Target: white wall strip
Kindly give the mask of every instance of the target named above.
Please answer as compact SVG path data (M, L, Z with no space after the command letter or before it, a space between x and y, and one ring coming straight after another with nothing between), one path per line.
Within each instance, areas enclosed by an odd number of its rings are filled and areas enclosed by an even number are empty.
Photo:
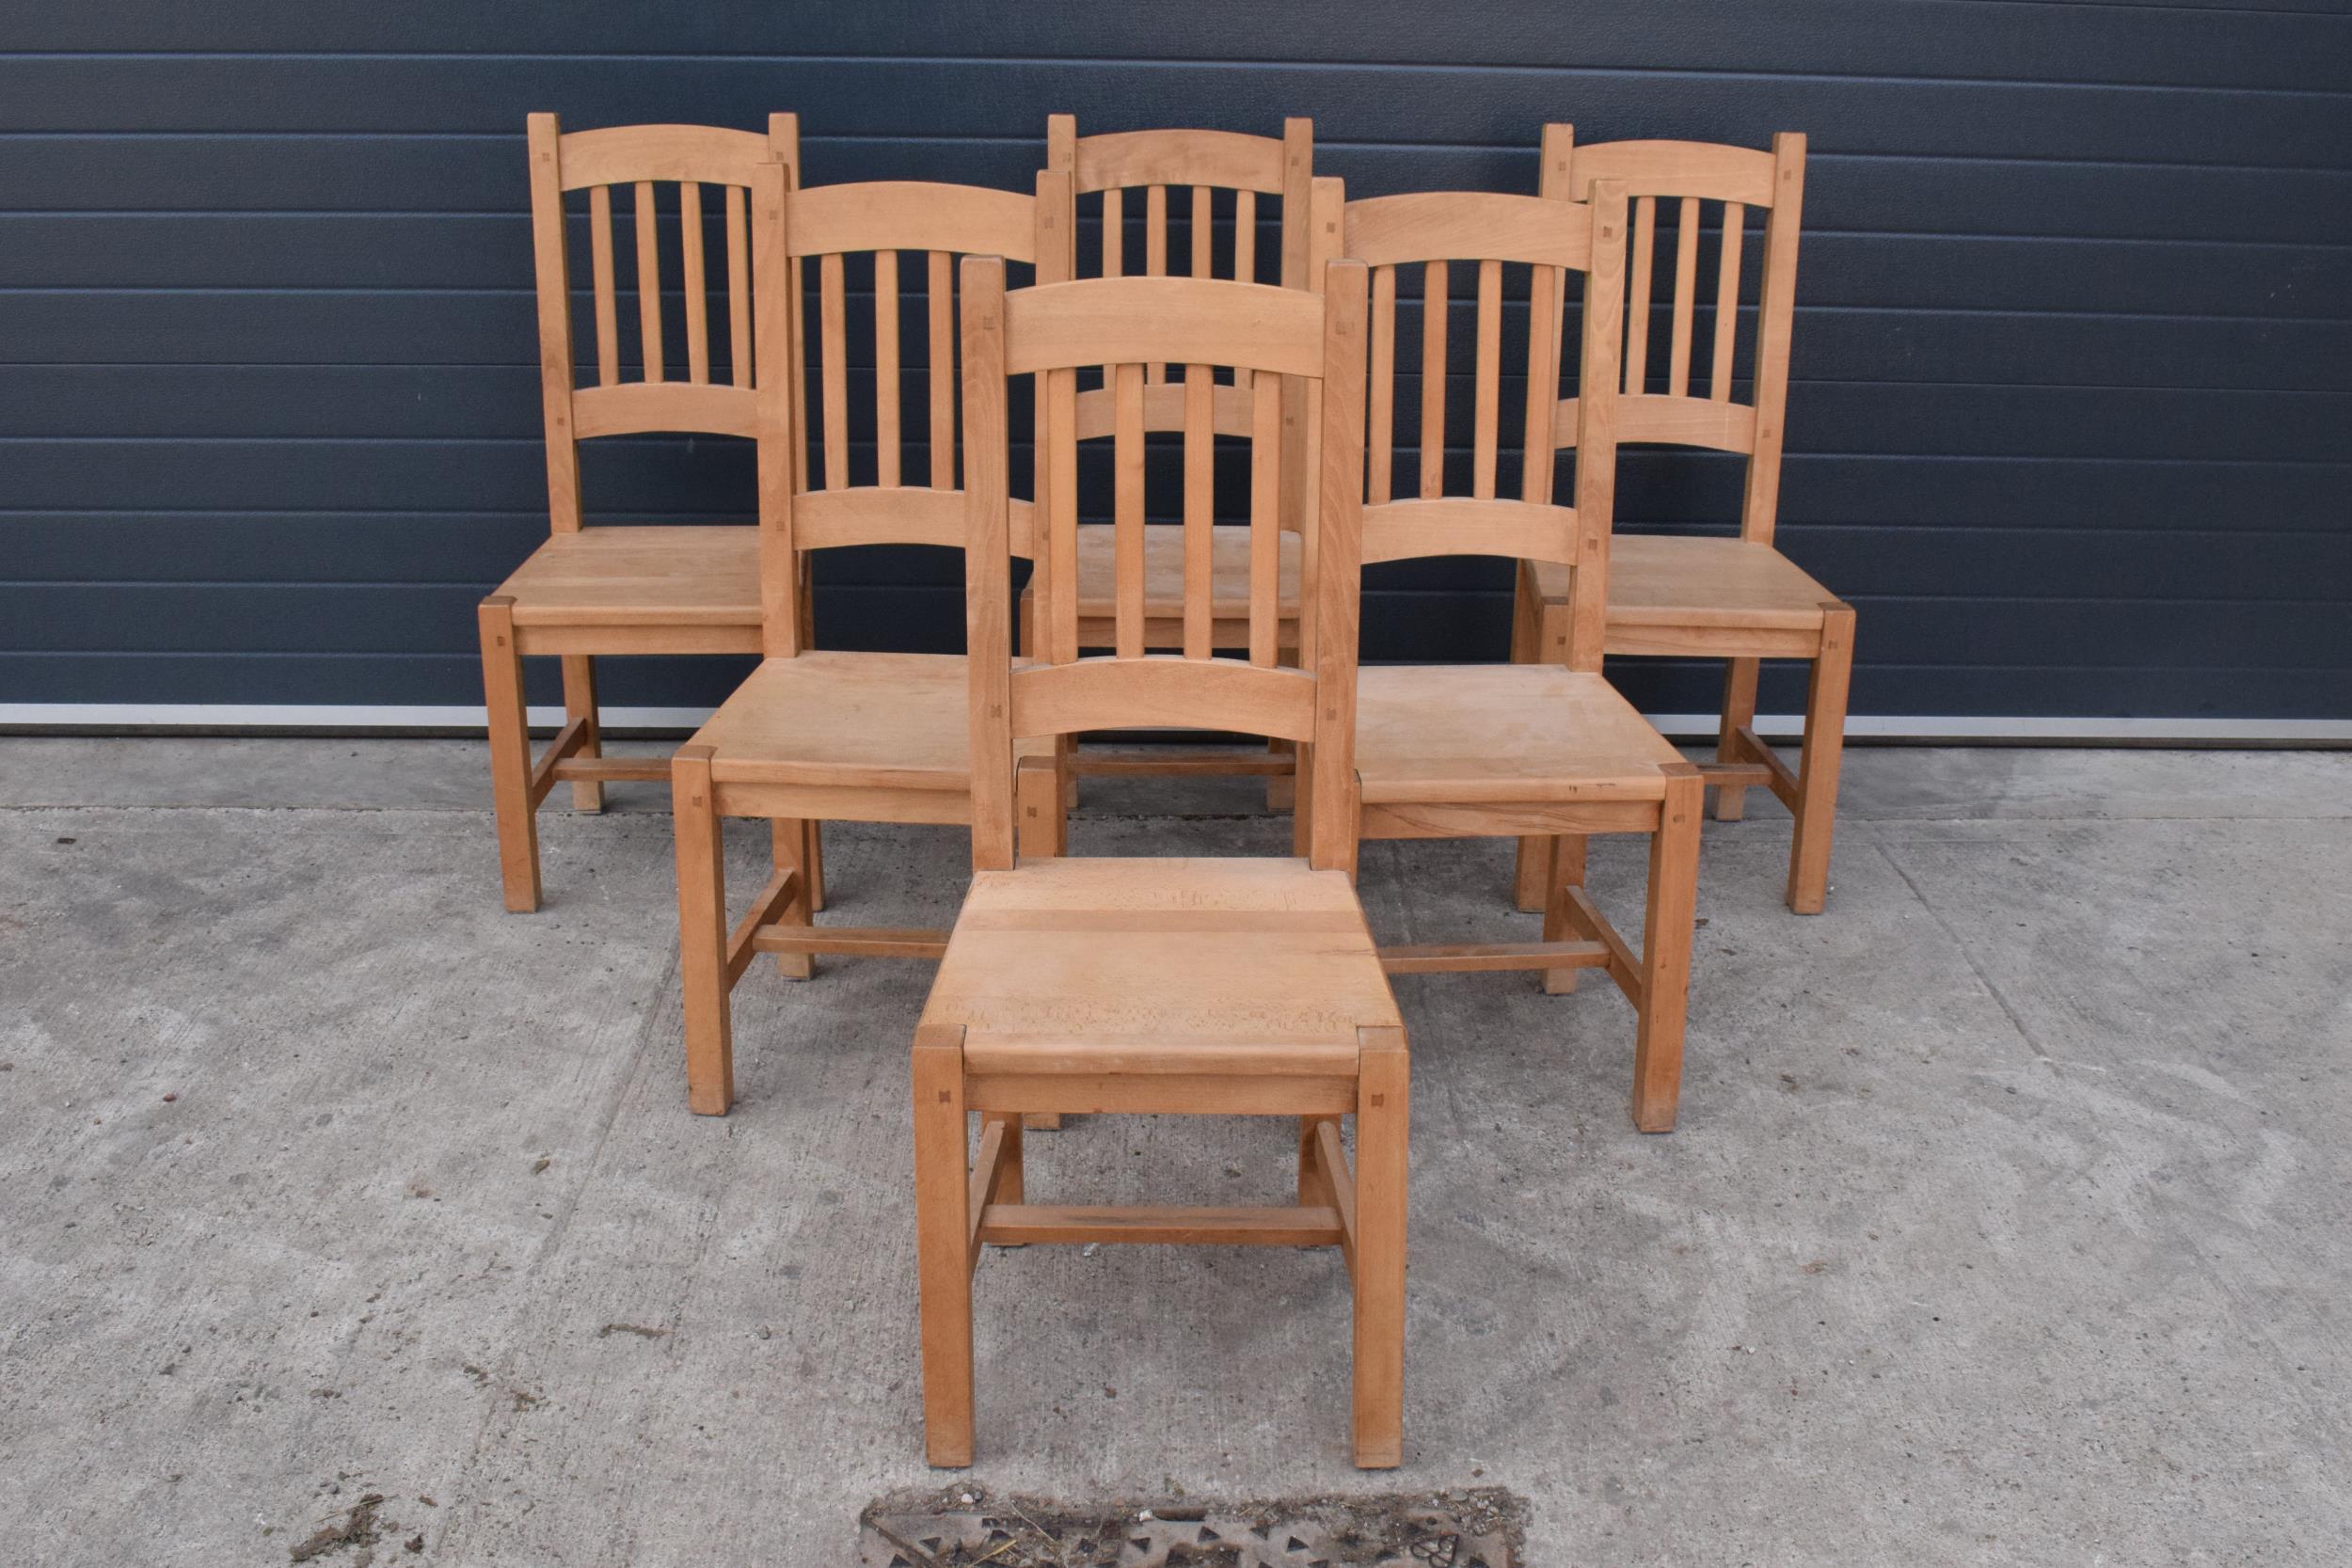
M23 731L480 731L485 711L478 706L0 704L0 727ZM1857 715L1850 718L1846 733L1853 739L2128 743L2352 744L2352 720L2296 720L2175 718L2040 718ZM612 706L603 710L603 722L611 730L690 731L708 717L708 709ZM1713 714L1672 713L1648 716L1665 735L1694 739L1713 736L1719 721ZM1793 739L1801 731L1801 715L1758 715L1757 731L1770 737ZM564 721L561 707L532 707L531 721L550 731Z

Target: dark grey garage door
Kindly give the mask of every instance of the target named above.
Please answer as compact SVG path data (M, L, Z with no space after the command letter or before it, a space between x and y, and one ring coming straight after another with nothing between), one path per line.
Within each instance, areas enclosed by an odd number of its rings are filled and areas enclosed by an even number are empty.
M20 720L36 705L478 705L470 607L545 531L521 127L526 110L555 109L570 126L676 119L758 128L771 109L800 111L809 182L917 176L1025 188L1049 110L1074 110L1088 131L1184 122L1273 133L1286 112L1316 119L1320 166L1360 194L1462 184L1533 191L1537 125L1568 119L1585 141L1660 135L1763 144L1781 128L1813 137L1784 505L1786 548L1861 610L1857 716L2352 720L2352 25L2336 7L1697 0L1687 4L687 5L127 1L113 6L9 6L0 36L0 704ZM1488 566L1447 563L1385 575L1366 605L1368 657L1451 658L1501 653L1504 580ZM750 504L750 458L725 442L621 442L590 464L591 511L609 519L739 517ZM885 557L833 565L818 614L839 645L951 646L961 631L955 584L933 562ZM1631 454L1622 493L1629 522L1666 529L1731 516L1732 475L1707 460ZM609 702L696 706L722 691L731 665L680 661L613 669ZM1704 709L1712 672L1650 664L1626 677L1652 711ZM1799 705L1786 671L1764 707Z

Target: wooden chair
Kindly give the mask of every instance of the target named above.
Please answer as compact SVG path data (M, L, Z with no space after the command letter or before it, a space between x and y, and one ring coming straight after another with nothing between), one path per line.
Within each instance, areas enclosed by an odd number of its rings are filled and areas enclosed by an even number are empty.
M1630 288L1618 439L1745 453L1749 460L1738 538L1621 533L1613 546L1604 651L1612 655L1727 658L1717 762L1702 765L1723 821L1740 817L1748 784L1765 784L1792 812L1796 823L1785 899L1795 913L1819 913L1824 906L1852 656L1854 611L1774 547L1805 151L1802 134L1776 135L1772 152L1702 143L1639 141L1575 148L1567 126L1546 128L1542 193L1562 199L1581 198L1597 180L1623 182L1633 200ZM1759 663L1763 657L1799 658L1812 662L1800 763L1792 772L1753 729ZM1560 570L1532 562L1522 568L1513 640L1517 657L1550 658L1568 635L1572 594ZM1766 211L1750 402L1733 399L1746 213ZM1703 395L1691 389L1703 203L1720 205L1710 358ZM1657 203L1677 200L1666 364L1661 377L1650 355ZM1519 901L1529 908L1555 847L1533 838L1521 846ZM1560 405L1559 437L1571 440L1577 422L1573 398ZM1563 841L1556 849L1572 863L1578 847Z
M1400 1463L1408 1071L1402 1024L1343 864L1351 848L1344 820L1325 820L1306 859L1014 860L1016 739L1141 723L1235 729L1300 742L1317 789L1343 790L1352 741L1363 350L1363 270L1335 264L1325 296L1222 280L1106 278L1002 293L1000 263L974 258L963 264L975 879L915 1033L912 1069L927 1448L932 1465L965 1465L973 1457L972 1275L982 1243L1170 1243L1339 1245L1354 1278L1354 1453L1359 1466ZM1031 1203L1025 1188L1020 1117L1033 1110L1296 1117L1298 1206L1236 1209L1078 1208ZM1187 509L1181 652L1147 657L1141 492L1147 363L1182 361L1188 493L1205 467L1217 421L1207 365L1237 366L1254 382L1248 658L1212 657L1214 611L1205 510ZM1305 670L1278 664L1275 590L1283 427L1272 384L1285 375L1302 383L1311 428L1322 430L1320 484L1307 516L1333 570L1318 580L1316 658ZM1113 656L1080 657L1075 578L1076 368L1111 365L1116 504ZM1049 467L1041 541L1048 566L1038 658L1011 658L1004 410L1008 373L1046 377ZM1357 1117L1355 1170L1343 1156L1339 1118ZM967 1164L968 1116L984 1118L977 1164ZM1023 773L1052 790L1053 768L1041 757Z
M1280 138L1191 128L1078 135L1074 116L1055 115L1048 120L1048 167L1070 172L1072 277L1088 276L1075 251L1079 198L1100 197L1102 243L1099 276L1169 276L1178 261L1169 230L1169 187L1187 187L1188 277L1216 277L1212 213L1230 204L1234 240L1227 277L1257 281L1260 198L1279 198L1279 276L1281 287L1318 290L1325 255L1313 255L1306 221L1313 163L1312 121L1287 118ZM1300 388L1287 386L1281 394L1293 457L1283 476L1278 640L1295 657L1303 540L1298 520L1306 478ZM1177 528L1154 524L1145 531L1145 647L1164 651L1182 647L1185 570ZM1250 563L1248 527L1227 523L1213 529L1210 548L1216 647L1238 650L1246 644ZM1112 644L1116 570L1112 526L1089 523L1079 528L1077 563L1081 646L1100 649ZM1063 752L1074 772L1168 773L1248 771L1228 753L1183 753L1168 749L1074 755ZM1183 429L1183 395L1167 364L1146 366L1143 427L1148 434L1173 434ZM1248 436L1252 427L1250 389L1235 381L1213 393L1216 429L1227 437ZM1110 434L1114 394L1107 383L1077 393L1079 429L1086 436ZM1144 206L1141 265L1129 256L1127 194L1139 189ZM1287 776L1293 764L1277 749L1257 769ZM1271 804L1287 805L1292 780L1279 776L1269 785ZM1034 587L1022 600L1025 648L1036 597Z
M972 251L1035 264L1049 280L1060 277L1063 176L1044 173L1037 196L927 182L850 183L791 191L771 181L779 218L763 230L762 279L809 261L818 272L817 343L821 422L816 438L762 442L763 661L672 761L689 1101L696 1113L723 1115L734 1098L729 991L758 952L774 952L787 976L808 978L815 953L935 959L946 942L941 930L816 927L809 895L816 823L824 820L967 824L973 814L966 666L962 656L815 651L803 617L804 557L826 548L883 544L964 546L964 499L955 482L953 256ZM869 255L874 309L876 464L871 483L851 482L848 259ZM909 483L903 449L902 252L924 253L926 357L923 370L930 456L924 484ZM775 873L729 932L720 828L724 816L768 817L773 824ZM763 374L798 400L807 354L788 320L793 293L762 291L758 339ZM762 406L776 431L810 432L778 396ZM1028 504L1014 503L1021 522L1013 546L1026 554ZM822 447L812 487L803 451L813 440Z
M1617 352L1627 209L1622 186L1597 182L1588 204L1481 193L1421 193L1346 202L1343 254L1372 268L1370 434L1361 554L1366 563L1455 554L1542 561L1560 569L1577 609L1592 610L1549 663L1365 667L1359 678L1353 833L1361 838L1505 837L1534 832L1634 832L1650 836L1648 898L1642 950L1636 956L1574 879L1549 885L1542 942L1388 947L1381 957L1391 974L1502 970L1545 970L1548 989L1570 990L1577 967L1605 968L1636 1010L1633 1120L1647 1132L1671 1130L1678 1086L1695 894L1702 791L1698 774L1602 676L1598 614L1610 565ZM1583 276L1582 377L1590 392L1579 407L1574 507L1553 505L1553 426L1566 275ZM1463 261L1475 263L1475 357L1469 400L1470 494L1448 494L1450 284ZM1526 383L1520 497L1499 498L1505 267L1528 275ZM1395 499L1398 270L1422 271L1418 495ZM1307 805L1312 817L1349 807L1317 787Z
M599 436L666 431L753 437L761 390L753 380L750 186L761 166L798 164L796 119L774 115L768 135L699 126L641 125L563 134L554 114L532 114L527 121L551 535L479 608L494 800L505 902L511 911L536 911L542 893L534 813L558 782L570 781L576 810L600 811L606 782L667 778L666 759L602 756L594 663L598 655L750 653L761 647L757 530L748 525L677 527L583 526L578 443ZM596 372L593 386L576 387L564 193L588 190ZM671 378L662 322L657 186L678 187L686 361L684 380ZM624 380L612 214L613 187L632 186L641 375ZM561 657L566 722L535 763L530 750L521 659L537 655ZM713 380L705 199L723 214L727 357L723 379Z

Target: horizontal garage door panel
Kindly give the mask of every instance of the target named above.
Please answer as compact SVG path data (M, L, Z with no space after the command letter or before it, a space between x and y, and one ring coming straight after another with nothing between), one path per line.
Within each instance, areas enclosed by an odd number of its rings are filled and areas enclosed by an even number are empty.
M2343 74L2352 20L2302 6L2031 5L1594 0L1567 24L1546 8L1357 6L1034 8L969 3L803 8L323 6L269 0L200 8L134 1L26 13L0 55L0 702L478 703L471 605L546 534L522 113L548 107L575 127L666 119L760 127L771 109L800 112L807 182L925 178L1027 189L1048 111L1073 110L1089 132L1181 122L1273 134L1286 112L1317 118L1319 166L1359 195L1461 186L1533 191L1541 122L1572 119L1581 141L1672 135L1760 146L1784 128L1811 135L1781 542L1860 612L1858 714L2352 718L2352 99ZM646 436L599 444L582 461L596 521L747 520L754 462L745 442ZM1497 656L1508 616L1507 568L1460 560L1391 564L1368 574L1366 651L1379 659ZM961 635L956 561L941 552L866 551L822 562L819 625L833 645L950 646ZM1721 531L1738 514L1741 462L1629 448L1617 494L1629 528ZM739 663L616 661L605 688L622 705L700 705L722 694ZM1706 664L1664 659L1614 671L1653 711L1704 709L1721 677ZM852 467L871 464L870 298L852 290ZM1463 361L1446 388L1457 440L1474 394ZM1793 670L1766 677L1767 710L1802 701ZM1089 497L1108 490L1105 452L1081 464ZM1025 405L1017 411L1015 474L1027 467ZM1229 499L1243 471L1231 451L1217 465Z

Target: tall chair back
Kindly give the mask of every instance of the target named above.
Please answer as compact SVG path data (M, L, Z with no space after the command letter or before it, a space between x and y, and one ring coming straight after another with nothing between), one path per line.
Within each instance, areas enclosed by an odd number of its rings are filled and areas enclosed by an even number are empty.
M1048 166L1071 175L1071 277L1169 276L1175 258L1168 207L1170 187L1185 188L1188 277L1260 281L1260 197L1279 199L1277 279L1281 287L1316 291L1329 252L1316 253L1309 219L1313 171L1313 126L1308 118L1288 118L1280 137L1177 127L1079 136L1073 115L1048 117ZM1301 390L1291 388L1282 395L1295 456L1283 483L1284 527L1299 530L1306 482L1306 419ZM1145 366L1144 431L1170 434L1183 429L1182 395L1167 363ZM1248 389L1236 384L1218 388L1213 409L1222 435L1246 436L1252 428ZM1104 385L1079 393L1078 418L1097 433L1108 430L1112 391L1106 375ZM1101 236L1093 268L1076 251L1082 198L1099 198ZM1232 242L1221 275L1216 258L1217 197L1230 191ZM1141 190L1143 211L1140 256L1130 255L1128 192Z
M970 186L917 182L861 182L791 190L775 240L794 273L813 261L819 280L814 345L794 337L787 365L805 372L813 349L818 388L812 420L805 395L797 396L788 433L795 462L762 469L764 527L761 565L766 651L771 657L796 655L806 645L805 602L799 591L802 553L840 546L895 544L964 546L964 501L957 481L955 264L959 256L984 255L1029 266L1041 283L1065 277L1066 175L1040 172L1033 196ZM858 282L870 284L873 463L865 473L852 474L850 284L854 259ZM1031 554L1031 503L1012 501L1011 553ZM792 291L771 302L760 329L786 342L785 307L800 295ZM922 485L909 484L907 453L918 431L928 451ZM904 405L910 381L923 386L920 422L909 427ZM910 255L920 258L921 294L907 289ZM919 363L905 354L910 335L923 344ZM802 395L806 376L780 373Z
M1556 562L1571 568L1574 628L1567 661L1574 669L1598 671L1619 414L1617 345L1622 324L1627 205L1623 185L1601 181L1585 203L1470 192L1421 193L1348 201L1342 254L1371 268L1368 494L1361 527L1365 563L1429 556L1483 555ZM1467 261L1476 266L1475 356L1471 385L1470 495L1446 495L1451 265ZM1417 494L1396 499L1398 269L1420 269L1422 296ZM1524 273L1527 299L1519 498L1499 499L1506 269ZM1574 405L1575 505L1552 505L1565 280L1571 273L1582 276L1581 396Z
M1771 151L1717 144L1640 140L1576 147L1568 126L1545 128L1541 191L1548 198L1581 200L1597 181L1622 182L1631 205L1623 384L1617 432L1620 442L1680 445L1748 454L1740 536L1754 543L1771 544L1776 523L1806 144L1802 133L1777 134ZM1763 252L1755 296L1755 328L1747 371L1749 401L1736 401L1746 219L1751 209L1763 210ZM1716 230L1710 351L1704 392L1692 392L1701 243L1710 215ZM1660 201L1675 201L1674 255L1665 322L1668 341L1662 370L1652 352ZM1562 404L1559 437L1566 444L1577 423L1572 408Z
M606 436L668 431L755 437L766 404L786 391L755 375L753 236L759 224L751 195L764 169L775 167L786 182L798 156L797 121L789 114L771 117L769 135L691 125L623 126L564 134L556 115L538 113L528 118L533 243L551 530L576 531L582 522L578 441ZM581 388L575 366L565 196L585 189L593 299L594 382ZM630 188L636 325L634 365L625 364L612 213L614 187ZM684 376L677 376L662 310L665 233L674 213L683 308ZM720 217L726 356L714 380L708 219Z
M1143 725L1217 729L1287 739L1311 747L1312 784L1342 793L1352 772L1363 393L1365 272L1359 265L1334 263L1324 294L1222 280L1120 277L1003 293L1001 262L977 257L964 261L968 649L972 674L974 855L977 869L1004 869L1013 863L1015 739ZM1144 655L1143 457L1146 365L1182 362L1185 555L1182 652ZM1251 571L1247 658L1218 657L1212 652L1208 507L1190 499L1211 483L1216 422L1208 372L1226 366L1255 388L1249 435ZM1077 650L1077 371L1105 365L1113 400L1117 589L1112 656L1079 657ZM1276 655L1279 486L1285 445L1270 377L1292 377L1320 435L1320 473L1305 513L1323 564L1312 580L1316 650L1304 668L1280 667ZM1025 373L1043 378L1045 474L1036 540L1044 567L1038 657L1013 667L1008 563L1012 525L1006 474L1005 379ZM1353 827L1337 813L1316 815L1311 857L1319 867L1348 864Z

